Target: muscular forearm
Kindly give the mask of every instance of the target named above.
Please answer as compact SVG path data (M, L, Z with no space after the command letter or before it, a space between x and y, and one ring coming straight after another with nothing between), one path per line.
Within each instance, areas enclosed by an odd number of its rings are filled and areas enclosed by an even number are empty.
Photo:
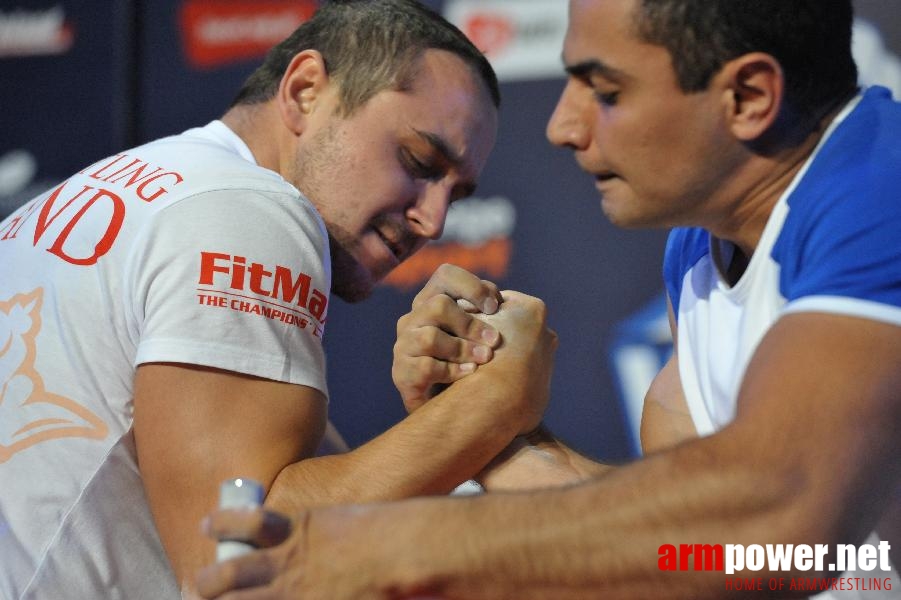
M518 423L510 413L510 403L504 401L503 394L515 393L499 374L485 368L484 371L458 383L378 437L348 453L304 460L284 468L275 481L267 499L267 507L291 514L305 507L339 503L356 503L398 499L421 495L446 493L478 472L517 435Z
M710 438L687 444L576 487L522 494L491 494L461 501L407 503L402 517L390 517L400 528L392 533L394 543L405 545L422 536L422 531L430 528L429 543L420 546L415 554L387 551L396 562L399 575L414 588L446 598L583 598L587 597L685 599L721 598L726 594L724 573L713 571L661 571L658 567L659 549L662 544L727 544L827 542L811 524L814 500L808 491L800 493L792 469L759 465L729 450L735 446ZM770 575L763 571L746 574L756 578Z
M353 584L350 594L325 594L335 598L379 597L504 598L618 598L702 599L730 596L725 580L823 576L796 563L784 566L765 561L761 569L733 572L705 569L660 570L661 546L678 547L680 567L684 545L771 545L858 544L872 531L901 480L899 437L901 373L901 330L845 318L796 315L784 317L759 347L746 373L734 422L709 437L687 441L579 485L532 492L486 494L472 498L415 499L393 504L328 508L307 513L305 527L280 554L294 564L278 577L317 590ZM754 597L753 591L731 591L732 596ZM765 585L762 594L788 596L791 589L772 594Z

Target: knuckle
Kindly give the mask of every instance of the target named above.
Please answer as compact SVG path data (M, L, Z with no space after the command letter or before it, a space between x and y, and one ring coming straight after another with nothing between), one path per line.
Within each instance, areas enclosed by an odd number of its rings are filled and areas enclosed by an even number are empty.
M437 284L439 288L444 289L448 281L452 279L454 266L448 263L443 263L437 268L430 279L430 282Z
M546 304L541 298L529 296L528 299L535 309L537 310L546 311Z
M407 339L402 340L398 338L393 347L393 367L397 367L405 361L408 360L410 355L414 354L410 349L410 341Z
M431 295L429 289L429 284L427 284L420 292L415 295L411 305L413 309L415 309L425 302Z
M539 298L535 297L528 297L527 304L532 312L533 311L536 315L540 315L543 319L547 314L547 306L545 302Z
M392 380L398 385L405 381L408 372L407 368L399 366L396 362L392 367L391 374L392 372Z
M438 343L439 331L436 327L426 327L420 329L419 336L419 340L422 346L426 348L433 348Z
M423 309L430 320L436 320L450 310L452 305L457 305L451 297L444 294L440 294L429 299Z
M397 322L396 327L397 334L400 335L408 328L408 324L412 317L411 313L407 313L400 317Z
M447 275L452 272L455 267L449 263L443 263L438 266L435 272L435 276L442 277Z

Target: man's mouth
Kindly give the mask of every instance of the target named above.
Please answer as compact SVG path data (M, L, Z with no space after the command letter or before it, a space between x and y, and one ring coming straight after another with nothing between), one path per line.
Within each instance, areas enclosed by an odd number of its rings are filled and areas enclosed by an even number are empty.
M391 237L380 229L375 227L372 228L382 241L384 245L388 248L398 261L399 263L404 259L407 252L402 242L395 238Z

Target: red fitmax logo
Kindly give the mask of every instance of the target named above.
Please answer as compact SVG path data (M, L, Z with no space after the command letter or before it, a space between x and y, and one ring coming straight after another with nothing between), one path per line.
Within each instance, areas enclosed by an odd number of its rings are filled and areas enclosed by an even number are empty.
M295 277L289 268L277 265L273 268L268 268L260 263L248 262L246 257L213 252L201 252L200 274L198 283L205 286L224 285L236 291L249 291L257 295L271 298L295 305L308 311L309 316L320 322L327 308L328 298L326 294L311 286L311 276L301 272Z

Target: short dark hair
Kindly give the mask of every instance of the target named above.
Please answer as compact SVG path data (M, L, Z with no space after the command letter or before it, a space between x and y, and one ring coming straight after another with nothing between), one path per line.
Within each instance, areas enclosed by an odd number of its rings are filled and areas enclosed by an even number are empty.
M500 103L500 93L495 72L485 57L458 28L415 0L333 0L322 5L310 20L304 23L288 37L270 50L261 66L248 78L233 101L232 106L264 102L274 97L287 66L297 53L314 48L322 55L330 77L338 83L341 102L340 111L348 116L378 92L387 89L406 90L416 72L418 61L424 51L430 49L445 50L458 56L482 79L496 108Z
M852 92L857 86L857 71L851 52L851 34L853 15L852 0L683 0L640 0L635 16L638 36L645 41L665 47L669 51L680 86L686 93L707 88L712 77L729 61L746 53L759 51L773 56L782 66L786 83L786 101L796 109L809 114L825 107Z

